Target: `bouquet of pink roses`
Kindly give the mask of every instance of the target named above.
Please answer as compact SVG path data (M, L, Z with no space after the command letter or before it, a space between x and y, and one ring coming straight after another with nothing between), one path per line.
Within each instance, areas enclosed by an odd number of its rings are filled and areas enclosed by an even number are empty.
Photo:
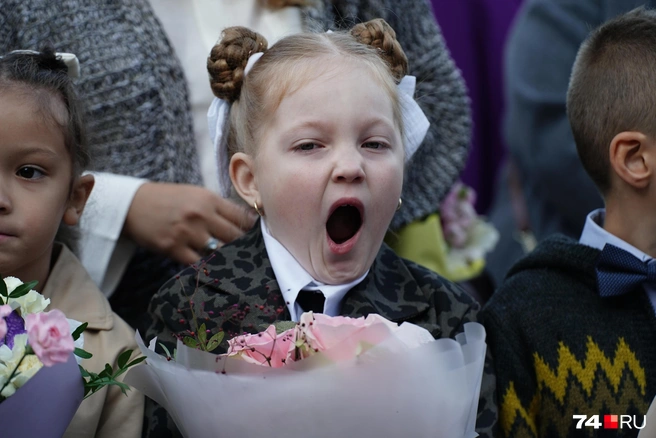
M115 372L109 364L100 374L90 373L79 365L80 359L92 357L83 348L84 341L83 332L87 325L67 318L60 310L44 311L51 301L32 289L37 282L23 283L15 277L6 277L0 283L0 420L3 436L20 437L61 437L75 414L82 400L107 385L118 385L124 392L130 387L115 379L130 367L142 361L143 357L127 363L133 351L125 351L119 359L119 368ZM26 418L32 414L34 418Z
M271 326L261 333L239 336L230 340L228 354L216 355L186 346L179 340L175 354L164 357L154 353L155 339L147 349L137 334L138 344L147 358L144 364L131 370L125 381L152 398L167 410L185 437L263 437L274 436L297 437L373 436L380 437L475 437L474 428L486 349L484 328L479 323L468 323L457 339L434 339L429 332L413 324L405 323L399 326L377 315L359 318L331 317L310 312L302 315L299 323L281 323L279 327Z

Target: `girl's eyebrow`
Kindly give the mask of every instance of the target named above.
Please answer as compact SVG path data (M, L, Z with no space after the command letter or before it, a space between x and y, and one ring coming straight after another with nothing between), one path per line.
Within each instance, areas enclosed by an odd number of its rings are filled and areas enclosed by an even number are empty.
M325 127L329 122L320 120L311 119L300 122L293 124L290 131L292 131L309 128L316 129L321 129Z
M320 130L325 128L331 124L331 120L320 120L310 119L293 125L289 130L290 132L294 132L298 130L307 129L307 128ZM378 126L391 127L393 128L393 122L386 118L377 116L375 116L369 119L366 119L362 125L368 127L374 127Z
M57 153L50 149L36 146L27 146L29 147L22 148L17 154L22 156L27 155L36 155L38 154L43 155L47 155L54 158L58 157Z

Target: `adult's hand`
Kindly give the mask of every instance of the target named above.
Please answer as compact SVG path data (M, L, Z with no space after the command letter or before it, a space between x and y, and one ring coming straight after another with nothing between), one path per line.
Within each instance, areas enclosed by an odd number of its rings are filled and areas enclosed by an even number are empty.
M135 241L139 245L156 252L164 254L183 264L190 264L199 260L209 238L214 237L225 243L229 242L242 235L253 226L257 216L252 210L238 205L202 187L184 184L158 183L145 183L136 192L125 221L123 234Z

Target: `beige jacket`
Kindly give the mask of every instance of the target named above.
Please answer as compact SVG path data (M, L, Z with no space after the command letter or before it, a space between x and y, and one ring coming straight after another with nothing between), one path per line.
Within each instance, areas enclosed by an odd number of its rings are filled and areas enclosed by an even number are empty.
M56 245L53 256L56 260L44 287L42 294L51 300L48 310L57 309L63 311L68 318L83 322L88 322L88 326L84 333L84 349L93 354L93 357L82 361L82 366L92 372L100 372L107 362L115 367L119 354L127 349L135 349L134 357L138 351L132 329L112 311L108 301L93 282L75 255L66 246ZM143 417L144 395L133 389L128 392L128 396L123 395L118 387L113 386L104 388L82 402L64 436L66 438L137 438L141 436Z

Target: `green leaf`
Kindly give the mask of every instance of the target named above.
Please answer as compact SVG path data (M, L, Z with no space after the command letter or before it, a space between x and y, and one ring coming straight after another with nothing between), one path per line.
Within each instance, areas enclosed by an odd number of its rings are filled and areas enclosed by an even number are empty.
M130 388L126 383L116 381L111 384L118 386L121 390L121 392L125 395L127 395L127 391L131 390L130 389Z
M142 356L135 359L126 365L125 369L127 369L144 361L145 359L146 361L146 356Z
M108 376L112 376L114 371L113 370L112 366L110 364L106 364L105 367L104 371Z
M90 375L88 371L84 368L82 366L78 365L79 368L81 373L84 378L90 377Z
M78 327L72 334L73 340L77 340L84 331L88 325L87 321L79 326Z
M164 344L160 343L158 344L161 346L165 353L168 359L173 357L168 349Z
M83 359L88 359L92 357L93 355L90 353L84 350L79 348L75 348L74 353L77 356Z
M198 342L194 339L190 337L185 337L183 340L183 344L191 348L197 348L198 346Z
M9 294L9 298L15 299L25 295L37 285L39 283L36 281L32 281L27 283L22 284L17 287Z
M211 352L217 348L223 340L225 333L224 331L220 331L212 336L208 342L206 351Z
M4 281L0 281L0 296L7 297L8 297L8 294L5 282Z
M297 323L293 321L278 321L274 323L274 325L276 329L276 333L279 334L283 333L285 331L292 329L296 327Z
M33 288L29 287L29 284L28 284L21 284L9 294L9 298L19 298L28 293Z
M117 361L119 369L120 368L124 368L125 364L128 362L133 350L126 350L120 354Z
M206 325L204 323L199 327L198 331L197 336L200 345L204 347L206 345L207 337L206 329Z
M206 349L207 352L211 352L215 350L219 345L220 344L216 342L211 340L207 342Z

